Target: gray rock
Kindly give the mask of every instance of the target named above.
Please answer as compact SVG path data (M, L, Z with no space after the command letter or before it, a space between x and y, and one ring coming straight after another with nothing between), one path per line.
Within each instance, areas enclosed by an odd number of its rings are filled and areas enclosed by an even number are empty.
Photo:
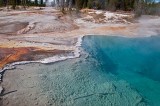
M0 73L0 82L2 79L2 75Z
M3 88L4 87L0 86L0 94L2 94Z

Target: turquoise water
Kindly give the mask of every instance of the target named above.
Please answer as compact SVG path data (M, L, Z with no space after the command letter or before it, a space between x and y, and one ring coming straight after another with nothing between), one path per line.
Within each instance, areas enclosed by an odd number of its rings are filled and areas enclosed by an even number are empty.
M42 91L46 95L49 105L60 106L149 106L160 106L160 41L160 37L158 36L151 37L145 38L129 38L105 36L85 36L83 39L82 46L81 50L82 50L80 58L71 59L46 65L41 65L39 68L40 80Z
M110 73L117 77L118 79L122 79L126 81L143 96L148 103L153 106L159 106L160 104L160 36L156 36L143 38L126 38L120 37L94 36L86 36L83 41L83 46L84 50L90 54L90 57L95 58L100 64L101 69L102 67L102 73L107 74L105 73Z

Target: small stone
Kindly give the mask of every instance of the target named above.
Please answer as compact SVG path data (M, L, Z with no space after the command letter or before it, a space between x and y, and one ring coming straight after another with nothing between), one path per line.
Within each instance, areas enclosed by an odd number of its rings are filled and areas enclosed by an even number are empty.
M34 100L37 100L37 98L34 98Z
M32 96L32 94L29 94L29 96Z
M3 88L4 87L0 86L0 94L2 94Z
M38 102L35 102L35 105L38 105Z
M9 101L7 99L5 102L6 105L9 105Z
M2 79L2 75L0 73L0 82Z

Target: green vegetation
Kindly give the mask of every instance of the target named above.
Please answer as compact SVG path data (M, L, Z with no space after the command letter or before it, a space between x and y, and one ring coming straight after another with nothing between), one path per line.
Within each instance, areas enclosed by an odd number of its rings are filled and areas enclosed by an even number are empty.
M155 3L153 0L151 3L151 0L148 0L148 2L143 0L139 3L140 2L135 2L134 6L134 10L136 15L139 16L143 14L152 15L160 15L160 3Z
M26 6L45 6L45 3L44 5L43 0L39 0L41 1L37 0L33 1L29 0L0 0L0 6L12 6L12 9L16 9L17 6L24 6L22 7L26 8Z
M155 0L76 0L74 1L78 4L76 4L78 7L78 9L86 8L95 9L101 9L111 11L121 10L126 11L134 11L137 16L139 16L143 14L156 15L160 15L160 3L155 3Z
M140 16L141 14L160 15L160 3L155 3L155 0L66 0L66 3L65 0L53 0L54 5L56 5L64 14L65 12L65 10L72 10L72 8L76 8L77 12L81 9L85 8L94 9L101 9L111 11L123 10L124 11L134 11L137 16ZM45 6L45 2L44 4L43 0L33 0L35 1L27 0L0 0L0 6L3 6L12 5L12 8L15 9L17 5L21 5L25 7L24 8L27 6ZM69 9L66 9L67 8Z

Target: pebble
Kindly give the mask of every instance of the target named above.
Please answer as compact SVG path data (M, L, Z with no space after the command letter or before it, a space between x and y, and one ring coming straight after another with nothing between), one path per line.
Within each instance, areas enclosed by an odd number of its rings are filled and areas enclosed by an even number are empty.
M0 82L2 79L2 75L0 73Z
M2 94L3 89L1 85L0 88L0 94Z
M38 102L35 102L35 105L38 105Z
M32 96L32 94L29 94L29 96Z

